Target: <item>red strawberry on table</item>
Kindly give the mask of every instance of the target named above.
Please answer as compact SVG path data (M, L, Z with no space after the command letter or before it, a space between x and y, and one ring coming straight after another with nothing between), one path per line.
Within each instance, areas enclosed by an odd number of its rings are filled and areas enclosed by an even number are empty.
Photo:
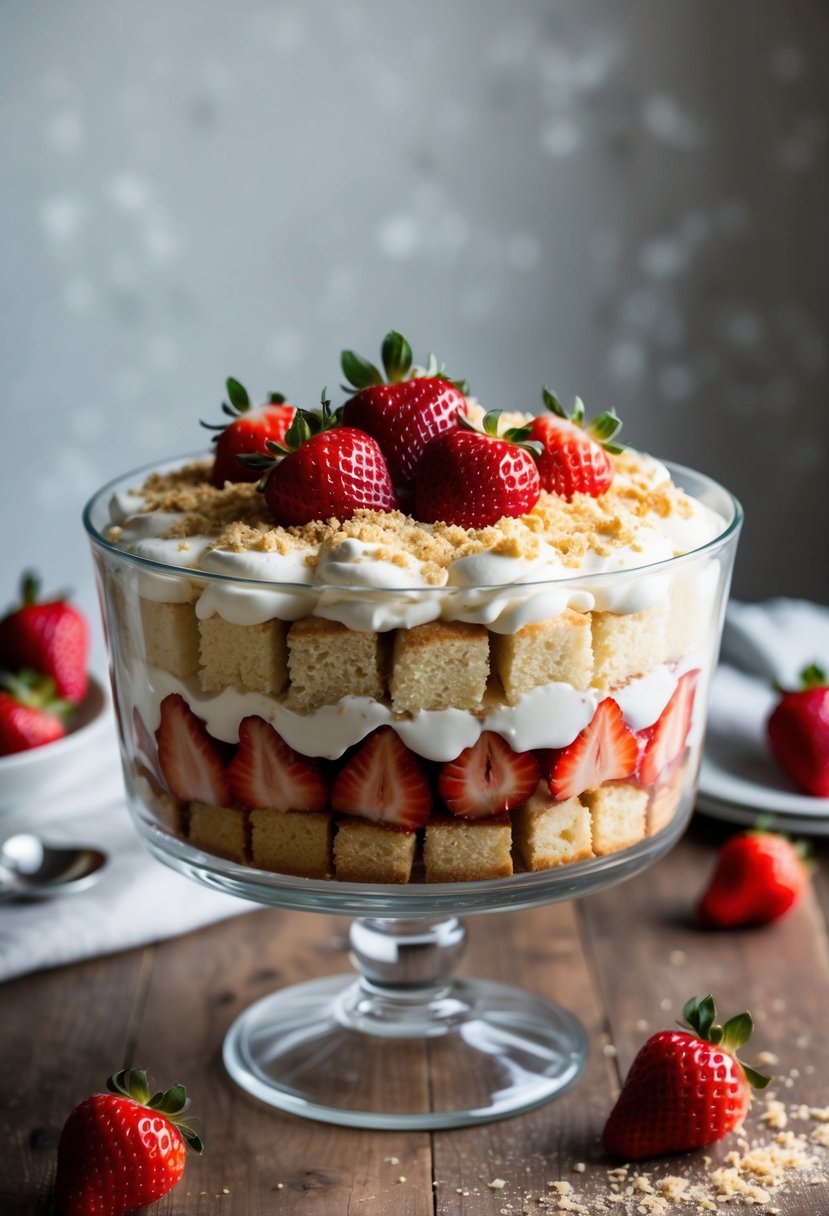
M348 760L334 781L331 793L331 805L334 810L404 829L415 829L424 826L431 810L432 798L429 783L413 754L408 750L391 727L382 727L370 735Z
M65 719L72 706L55 696L54 682L51 678L24 671L17 675L6 674L0 677L0 756L7 756L39 747L62 738L65 734Z
M697 917L702 925L713 928L731 928L767 924L784 915L799 901L809 884L809 872L806 862L808 851L803 844L791 842L783 836L769 831L757 830L738 834L728 839L721 847L713 873L697 907Z
M282 442L295 414L294 407L285 403L285 398L280 394L271 392L268 404L253 409L247 390L236 380L228 377L226 385L230 403L222 403L222 411L232 419L229 423L214 424L202 423L205 428L219 432L212 438L215 445L214 463L211 474L211 483L220 489L227 482L249 482L258 480L259 473L238 461L238 455L251 453L266 454L266 441Z
M829 797L829 682L824 671L814 662L801 672L799 689L782 692L780 699L767 722L767 737L772 754L780 766L806 794L818 797Z
M421 465L415 483L415 517L425 523L442 522L470 529L486 528L504 517L518 517L532 510L540 495L539 477L533 456L540 450L538 445L528 441L529 427L507 429L503 435L498 435L498 422L501 412L496 410L485 414L482 431L476 430L464 415L459 416L459 427L437 437L429 444L428 457Z
M475 744L461 752L458 757L442 766L438 779L438 791L443 802L454 815L467 818L479 818L502 814L522 805L536 789L540 778L539 764L531 752L515 753L502 737L492 732L483 732Z
M764 1088L771 1079L738 1060L736 1053L750 1038L754 1024L748 1012L735 1016L723 1026L716 1024L714 1002L711 996L690 999L684 1008L684 1030L665 1030L651 1036L637 1054L603 1131L603 1143L608 1152L627 1161L693 1150L716 1142L741 1125L749 1108L752 1088Z
M157 1201L179 1182L185 1170L186 1144L199 1154L204 1150L200 1138L181 1120L190 1104L182 1085L151 1095L144 1070L126 1070L107 1080L107 1092L86 1097L69 1115L59 1138L55 1195L57 1210L64 1216L118 1216Z
M88 683L87 665L90 646L89 630L84 616L62 595L45 602L39 602L39 580L33 572L25 572L21 586L21 605L13 609L0 623L0 668L15 672L27 669L52 677L58 696L74 703L80 702L86 694Z
M596 789L605 781L624 779L635 771L639 753L636 738L625 724L621 709L616 701L606 697L597 707L591 720L569 745L562 749L541 753L542 767L546 772L550 791L557 800L564 801L585 791Z
M301 756L285 742L268 722L258 716L248 716L239 725L239 746L228 768L228 779L233 796L240 805L250 809L264 808L285 811L321 811L327 806L327 786L322 767L317 761Z
M263 475L260 484L271 516L276 523L285 526L300 525L316 520L347 519L359 509L387 512L398 509L398 502L384 457L375 439L354 427L340 425L323 391L321 413L298 410L282 445L268 440L265 446L270 455L244 457L243 462Z
M348 350L341 352L342 370L354 394L343 408L343 422L366 432L377 440L386 459L393 484L402 490L411 487L426 446L438 435L457 428L458 413L466 413L465 383L452 381L439 370L433 356L424 375L412 375L412 352L406 338L392 330L385 337L382 346L382 359L388 382L384 383L381 373L375 366Z
M218 742L209 735L202 720L197 717L180 694L174 693L165 697L161 704L161 720L156 735L158 746L158 762L168 789L177 798L183 801L196 801L219 806L231 806L232 799L221 748Z
M692 712L699 671L695 669L685 673L680 677L675 690L656 723L640 732L638 736L642 744L642 752L638 771L639 779L643 785L650 785L658 781L661 775L669 774L671 765L683 752L691 725Z
M614 477L614 466L609 454L621 451L621 446L611 440L622 424L613 411L602 412L587 426L584 422L584 403L577 396L572 414L568 414L554 393L545 387L542 391L543 401L550 413L536 417L531 424L531 438L542 443L543 451L538 460L541 488L570 500L578 492L597 497L608 489Z

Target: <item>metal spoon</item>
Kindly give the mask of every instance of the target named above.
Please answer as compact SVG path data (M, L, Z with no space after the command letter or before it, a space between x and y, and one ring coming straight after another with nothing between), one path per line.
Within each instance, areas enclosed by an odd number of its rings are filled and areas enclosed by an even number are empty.
M83 890L96 882L107 859L106 854L94 848L49 845L33 834L21 833L7 838L0 846L0 898L17 897L42 897Z

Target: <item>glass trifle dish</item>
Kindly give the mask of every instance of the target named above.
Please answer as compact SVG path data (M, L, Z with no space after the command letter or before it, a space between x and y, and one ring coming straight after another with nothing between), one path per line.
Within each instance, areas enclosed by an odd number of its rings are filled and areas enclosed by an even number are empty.
M587 423L580 400L570 413L545 389L543 415L488 412L433 364L414 372L406 340L391 332L382 345L385 374L348 351L341 359L354 390L341 409L297 410L276 396L256 409L234 379L213 453L131 473L99 491L86 510L103 604L129 804L139 832L156 856L200 880L266 904L357 914L351 945L361 976L315 981L276 993L242 1015L225 1042L229 1071L251 1092L277 1106L331 1121L371 1126L434 1127L481 1121L536 1105L573 1083L584 1060L584 1040L578 1024L560 1008L505 986L450 978L464 941L458 914L529 906L594 890L642 870L677 840L691 811L712 671L742 513L729 493L705 477L615 443L618 420L608 412ZM368 1109L369 1073L401 1066L400 1040L426 1039L469 1054L475 1090L428 1109Z

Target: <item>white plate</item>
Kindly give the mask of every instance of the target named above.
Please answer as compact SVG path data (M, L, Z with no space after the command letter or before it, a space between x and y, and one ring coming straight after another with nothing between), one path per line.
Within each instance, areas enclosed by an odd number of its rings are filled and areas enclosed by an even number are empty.
M43 746L0 758L0 816L25 805L53 799L75 786L97 768L104 742L101 736L106 732L115 733L109 707L109 699L103 687L94 677L90 677L87 694L75 713L72 727L64 738Z
M767 685L728 668L719 668L713 682L709 721L699 782L700 803L705 803L707 813L718 813L712 808L724 806L738 812L742 810L756 818L763 814L812 820L824 820L829 832L829 798L818 798L801 793L776 764L767 746L765 732L766 719L778 698ZM819 831L816 824L811 830Z
M756 825L758 817L758 810L717 802L701 794L697 798L696 811L708 817L750 828ZM816 836L829 836L829 817L821 818L816 816L800 817L788 814L769 815L767 822L768 828L790 834Z

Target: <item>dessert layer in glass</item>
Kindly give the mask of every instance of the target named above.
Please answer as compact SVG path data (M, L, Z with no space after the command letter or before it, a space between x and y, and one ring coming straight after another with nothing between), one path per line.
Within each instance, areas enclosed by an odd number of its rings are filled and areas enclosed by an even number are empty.
M136 813L200 848L265 870L362 882L468 881L567 864L625 849L689 811L704 727L705 708L739 521L739 510L725 491L695 473L675 469L680 492L659 463L634 454L621 463L612 501L545 505L537 514L477 533L423 526L396 514L379 530L368 514L345 525L279 530L237 515L249 489L202 493L193 474L161 474L143 487L137 474L101 491L88 510L110 643L125 769Z

